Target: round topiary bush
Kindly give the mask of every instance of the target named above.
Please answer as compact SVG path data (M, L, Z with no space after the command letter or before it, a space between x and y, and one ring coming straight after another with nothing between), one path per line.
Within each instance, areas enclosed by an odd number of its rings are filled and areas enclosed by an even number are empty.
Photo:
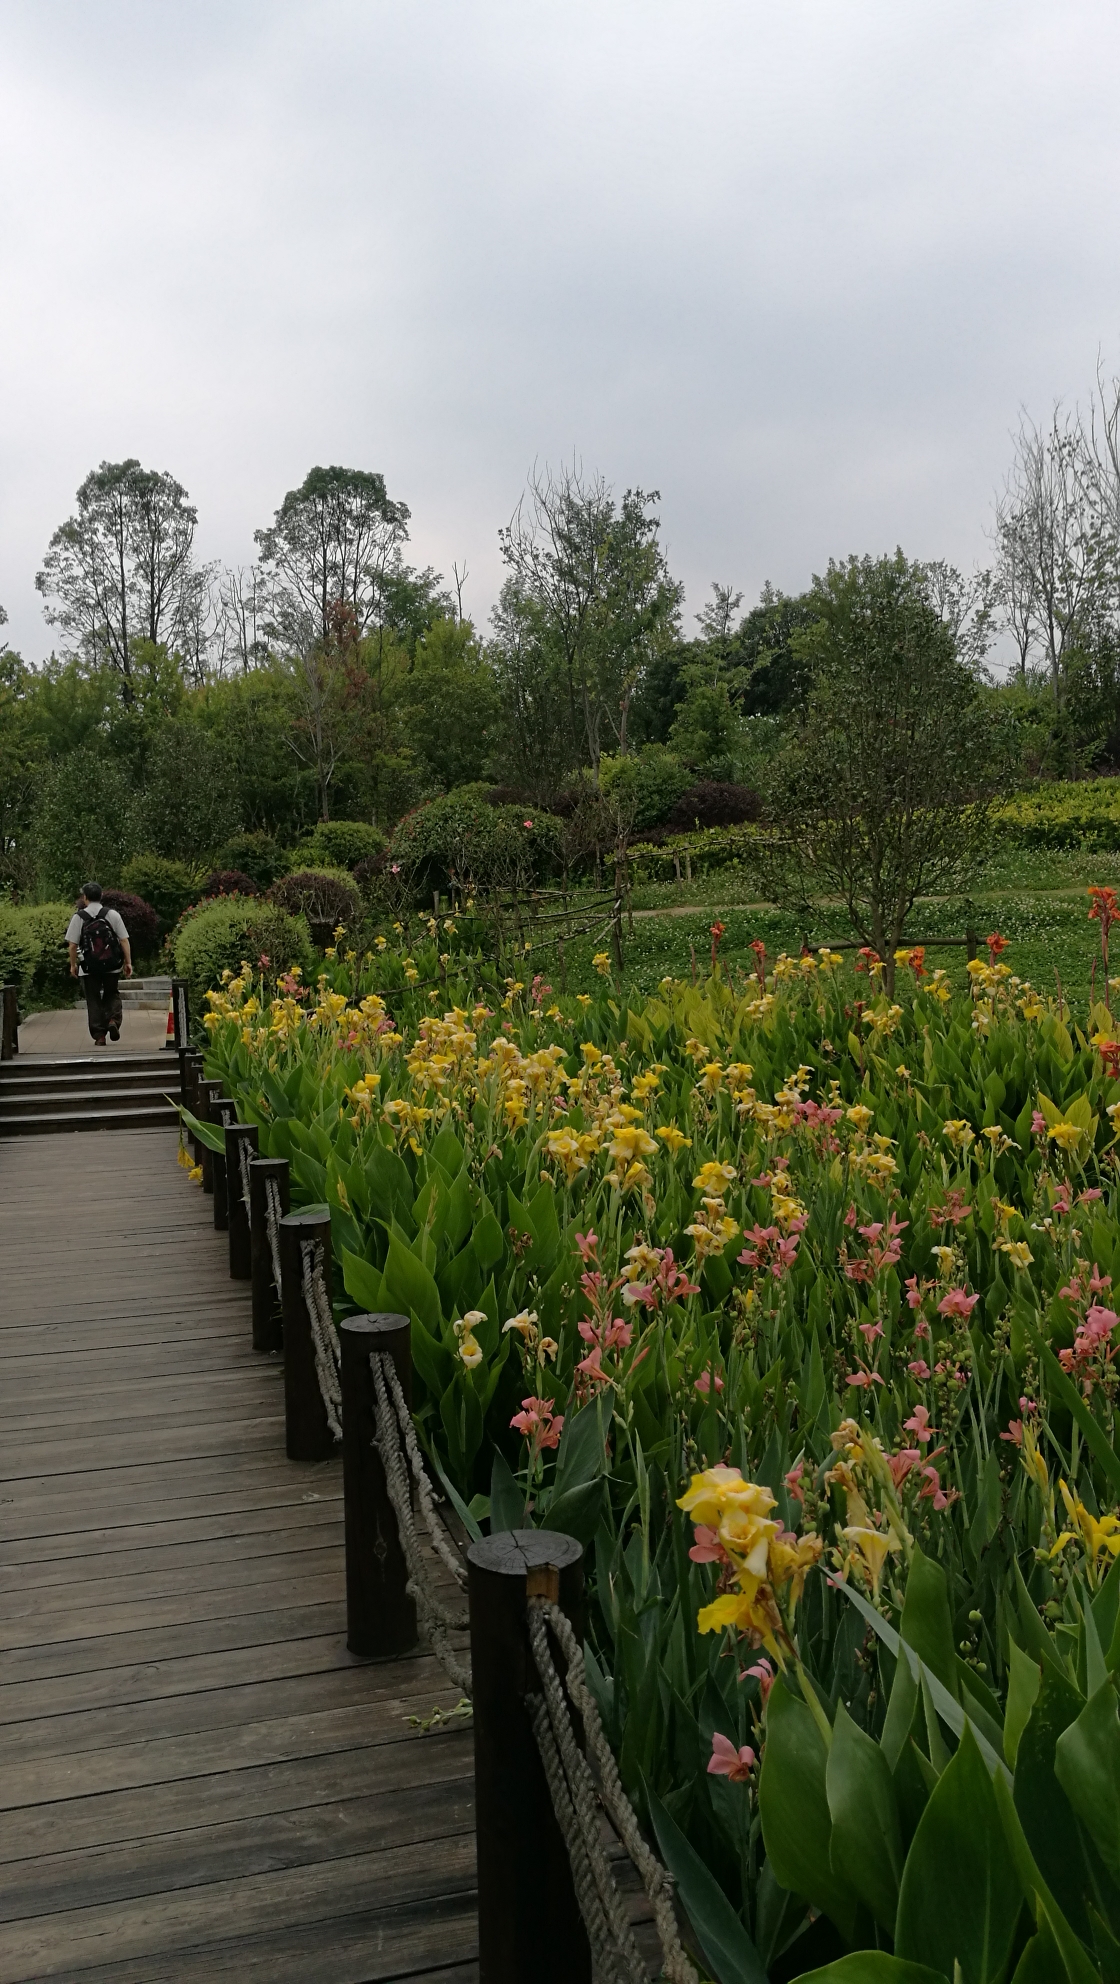
M259 896L227 896L204 901L186 913L170 940L176 975L188 979L192 1006L200 1010L205 992L220 985L223 969L236 973L244 959L277 975L297 964L309 980L317 965L306 922Z
M234 895L252 896L260 893L257 885L249 875L233 868L233 870L213 870L205 879L201 892L202 899Z
M285 856L273 836L264 831L257 830L236 835L222 847L215 859L215 868L220 871L236 871L250 878L259 890L265 890L283 873L286 865Z
M436 888L446 888L453 879L467 890L526 888L540 883L560 868L562 849L562 825L554 816L528 806L492 806L481 800L449 794L416 808L397 825L390 846L390 861L411 877L416 893L423 898Z
M121 877L122 887L151 905L156 911L164 928L173 927L186 908L199 898L203 887L201 874L183 862L149 853L135 856L126 864Z
M313 940L322 950L331 945L335 929L341 924L352 929L361 916L361 898L353 879L345 869L332 870L304 870L291 875L274 884L269 893L270 899L292 915L302 915L306 920Z
M319 823L310 837L296 849L292 867L301 869L340 868L352 872L361 864L375 858L387 848L387 837L371 824L360 821L337 820Z
M674 804L668 818L668 825L675 831L685 832L695 828L730 826L756 821L762 817L762 803L757 793L743 786L723 781L702 781L689 787Z
M102 901L106 909L114 909L120 915L128 933L135 967L138 958L152 959L157 952L159 941L159 918L154 907L136 895L116 889L103 889Z

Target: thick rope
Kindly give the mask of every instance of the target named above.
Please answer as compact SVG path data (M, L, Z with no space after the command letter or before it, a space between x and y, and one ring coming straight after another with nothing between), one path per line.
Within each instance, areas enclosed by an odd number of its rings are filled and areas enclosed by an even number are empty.
M450 1644L449 1630L462 1630L470 1623L466 1608L450 1609L431 1587L412 1516L411 1492L398 1420L385 1375L386 1353L371 1353L371 1373L374 1387L375 1445L382 1461L388 1494L397 1520L398 1535L407 1570L406 1589L415 1601L421 1629L452 1682L469 1698L473 1686L470 1667Z
M625 1792L587 1680L582 1649L568 1619L554 1602L532 1599L529 1605L529 1636L554 1741L567 1783L569 1800L579 1824L583 1845L605 1913L616 1939L616 1953L601 1953L605 1977L626 1984L648 1978L622 1910L622 1898L599 1841L596 1787L587 1758L575 1739L568 1697L582 1720L588 1746L599 1770L598 1792L637 1871L653 1908L662 1949L664 1976L673 1984L697 1984L697 1974L682 1947L673 1906L671 1878L643 1839L636 1815ZM566 1682L561 1681L547 1640L550 1627L567 1662ZM596 1930L585 1915L594 1960ZM548 1776L551 1760L542 1745L542 1761Z
M238 1138L237 1143L242 1199L247 1219L251 1219L249 1148L247 1138Z
M279 1222L282 1216L280 1195L277 1180L271 1176L266 1176L264 1183L266 1229L271 1258L273 1279L277 1300L282 1302L282 1273L279 1246Z
M575 1810L545 1701L540 1695L530 1695L526 1702L555 1812L569 1857L577 1903L587 1931L592 1955L593 1984L636 1984L649 1984L645 1967L633 1970L627 1960L620 1971L617 1964L617 1939L603 1904L600 1887L592 1867L585 1834Z
M302 1288L311 1329L317 1376L329 1428L336 1441L342 1438L342 1403L334 1325L326 1290L323 1269L324 1250L321 1241L301 1240Z
M380 1358L394 1407L398 1426L416 1485L421 1508L433 1546L444 1564L461 1588L465 1586L466 1578L465 1568L450 1542L434 1506L432 1491L412 1420L392 1357L386 1351L372 1354Z

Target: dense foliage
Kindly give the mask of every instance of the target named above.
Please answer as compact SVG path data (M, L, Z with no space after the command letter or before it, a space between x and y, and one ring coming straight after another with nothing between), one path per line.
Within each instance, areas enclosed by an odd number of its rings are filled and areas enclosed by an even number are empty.
M241 969L211 1001L209 1058L272 1153L290 1157L295 1202L330 1204L336 1263L350 1304L411 1314L418 1427L468 1525L534 1522L580 1535L594 1571L591 1672L629 1791L659 1836L715 1978L796 1977L851 1950L883 1953L841 1977L969 1978L1113 1976L1120 1897L1111 1797L1120 1745L1114 1675L1120 1664L1114 1277L1120 1273L1120 1040L1104 1002L1078 1027L1012 973L995 932L962 992L915 950L900 953L893 996L873 954L848 971L834 952L758 961L755 980L667 983L655 999L626 1001L602 957L597 992L563 1004L511 980L500 1004L473 997L466 959L449 957L446 996L423 990L445 936L432 921L425 949L334 955L312 993L300 974Z

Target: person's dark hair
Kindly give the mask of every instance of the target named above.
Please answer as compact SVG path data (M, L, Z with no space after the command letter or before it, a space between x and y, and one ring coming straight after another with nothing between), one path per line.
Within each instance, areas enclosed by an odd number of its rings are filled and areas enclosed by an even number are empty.
M89 902L99 902L102 898L102 886L96 882L90 882L82 886L81 893Z

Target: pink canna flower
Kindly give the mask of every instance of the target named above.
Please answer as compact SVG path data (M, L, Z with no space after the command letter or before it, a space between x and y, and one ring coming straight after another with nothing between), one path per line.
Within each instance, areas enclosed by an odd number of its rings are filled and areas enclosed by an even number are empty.
M857 1326L869 1346L875 1339L883 1336L882 1324L876 1321L872 1323L862 1323Z
M930 1368L924 1359L918 1358L910 1361L907 1367L910 1374L920 1381L927 1381L931 1375Z
M949 1290L938 1304L938 1313L947 1317L967 1320L979 1299L979 1294L968 1295L964 1289L955 1288Z
M699 1563L710 1562L729 1563L730 1559L720 1540L716 1530L697 1523L694 1527L694 1542L688 1553L691 1560Z
M854 1228L858 1217L856 1207L854 1203L849 1205L844 1217L843 1225L850 1230Z
M924 1298L916 1275L912 1275L906 1279L906 1301L912 1311L919 1309Z
M1013 1419L1009 1422L1008 1429L999 1435L1000 1440L1021 1447L1023 1436L1023 1422L1017 1419Z
M522 1402L522 1410L511 1419L511 1427L521 1432L523 1436L531 1441L533 1458L542 1451L558 1447L564 1422L564 1415L554 1415L553 1400L528 1396Z
M710 1395L712 1388L712 1373L706 1369L695 1381L695 1390L706 1398ZM714 1388L717 1394L724 1390L724 1381L717 1371L714 1376Z
M878 1372L871 1371L861 1366L856 1372L848 1375L846 1381L849 1386L864 1389L869 1388L873 1383L882 1386L885 1382Z
M895 1488L899 1487L906 1477L921 1460L920 1448L907 1448L888 1456L888 1462Z
M910 1418L903 1422L904 1430L911 1431L922 1445L927 1444L936 1429L930 1426L928 1409L923 1405L919 1404Z
M707 1767L708 1774L723 1775L733 1782L744 1782L748 1780L756 1760L754 1751L748 1746L738 1748L717 1730L712 1736L712 1754Z
M759 1682L761 1697L761 1704L764 1709L776 1675L769 1660L761 1656L756 1663L740 1672L739 1679L754 1678Z
M1046 1119L1040 1110L1036 1109L1032 1112L1031 1127L1031 1134L1046 1137L1047 1129Z
M599 1242L598 1237L592 1230L585 1234L577 1233L575 1237L577 1247L583 1260L587 1261L595 1256Z
M804 1462L799 1460L784 1476L784 1483L790 1496L803 1505L804 1501L804 1490L802 1484L804 1469Z

